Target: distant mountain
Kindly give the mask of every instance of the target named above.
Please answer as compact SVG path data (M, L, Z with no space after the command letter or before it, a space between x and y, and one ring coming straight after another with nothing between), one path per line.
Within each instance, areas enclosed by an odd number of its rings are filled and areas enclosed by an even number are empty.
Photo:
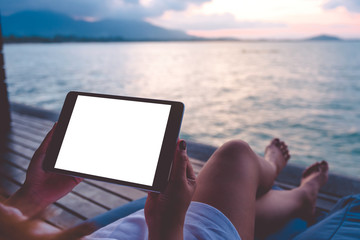
M128 20L124 19L120 20L116 19L109 19L93 22L89 22L81 20L76 20L66 15L58 13L46 11L23 11L7 16L2 16L2 29L4 37L21 38L29 38L29 37L41 39L46 38L59 38L59 36L77 39L111 39L134 40L187 40L196 38L181 31L165 29L140 20Z
M317 35L319 36L315 36L310 38L304 39L307 41L342 41L342 39L335 36L327 35Z

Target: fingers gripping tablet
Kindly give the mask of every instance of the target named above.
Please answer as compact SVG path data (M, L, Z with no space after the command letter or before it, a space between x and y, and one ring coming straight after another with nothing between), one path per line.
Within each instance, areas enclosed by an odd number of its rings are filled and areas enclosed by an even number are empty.
M44 169L59 173L117 183L158 192L163 190L167 183L172 161L175 153L176 143L179 133L184 109L184 105L180 102L150 99L117 96L77 92L70 92L67 96L51 143L44 164Z

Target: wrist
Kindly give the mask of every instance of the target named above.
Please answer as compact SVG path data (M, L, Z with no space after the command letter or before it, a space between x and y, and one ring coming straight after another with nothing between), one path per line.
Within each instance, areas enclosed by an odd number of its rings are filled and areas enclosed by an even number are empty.
M52 203L48 203L45 199L43 199L37 194L29 189L24 185L8 199L5 202L6 205L14 207L18 209L26 216L31 217L36 215L43 210L49 205Z
M166 224L156 227L150 227L149 225L149 232L148 239L151 240L169 240L167 239L176 240L183 240L183 229L184 225L182 224Z

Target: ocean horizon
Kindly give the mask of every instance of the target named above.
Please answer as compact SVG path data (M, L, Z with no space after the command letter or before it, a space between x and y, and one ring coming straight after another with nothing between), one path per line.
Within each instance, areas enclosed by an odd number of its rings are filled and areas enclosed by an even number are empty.
M345 41L313 42L221 42L135 42L81 43L42 43L8 44L4 45L6 79L10 101L59 112L67 92L72 90L182 101L185 105L185 112L181 134L182 138L201 143L218 146L230 139L243 139L259 154L263 154L265 147L273 137L279 137L288 143L291 155L290 162L303 166L325 159L330 163L330 172L357 177L360 169L360 42Z

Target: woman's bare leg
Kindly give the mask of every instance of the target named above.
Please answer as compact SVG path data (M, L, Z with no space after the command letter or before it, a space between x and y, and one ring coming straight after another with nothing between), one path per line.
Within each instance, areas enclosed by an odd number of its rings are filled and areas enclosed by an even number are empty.
M283 191L271 190L261 197L256 202L256 232L261 236L265 236L278 230L282 227L289 221L294 218L298 217L306 219L313 217L316 203L317 195L321 186L322 186L327 182L328 176L328 166L327 162L323 161L314 164L307 168L303 173L301 183L299 187L291 190Z
M286 164L289 156L286 145L275 138L267 148L265 158L263 158L254 153L247 143L240 141L231 141L226 143L217 150L204 166L197 178L197 187L193 199L195 201L206 203L216 208L226 215L236 228L242 239L254 239L256 204L256 198L269 190L278 174Z

